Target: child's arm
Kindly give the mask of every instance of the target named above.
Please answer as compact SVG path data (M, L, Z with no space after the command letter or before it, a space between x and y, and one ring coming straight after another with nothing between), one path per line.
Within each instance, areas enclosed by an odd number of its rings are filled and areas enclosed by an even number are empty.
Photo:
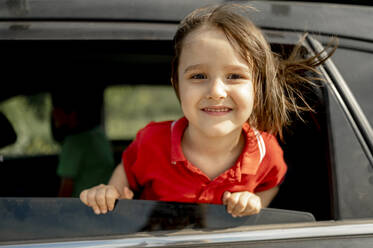
M256 195L260 197L262 206L264 208L268 207L271 202L273 199L277 194L279 190L279 186L278 186L271 188L271 189L256 193Z
M81 201L88 206L92 207L92 208L96 214L104 214L108 211L112 211L114 208L115 201L120 198L121 199L132 199L134 194L129 188L127 177L121 162L116 168L113 173L109 182L107 185L102 184L83 191L81 192L80 197Z
M267 207L272 200L276 195L279 189L277 186L265 191L259 192L255 194L247 191L231 193L226 191L223 196L223 204L227 206L227 212L233 215L233 217L251 215L258 214L263 207Z

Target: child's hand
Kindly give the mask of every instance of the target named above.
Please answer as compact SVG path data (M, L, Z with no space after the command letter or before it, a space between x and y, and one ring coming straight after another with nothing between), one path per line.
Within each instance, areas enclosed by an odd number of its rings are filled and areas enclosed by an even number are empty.
M227 205L227 212L231 214L234 217L240 216L239 217L250 215L257 214L261 211L262 205L260 197L253 193L247 192L247 191L231 193L227 191L226 191L223 196L222 200L224 205Z
M80 195L80 198L83 203L92 208L95 214L105 214L109 211L113 211L115 202L118 199L132 199L134 194L126 185L123 189L122 192L118 192L117 188L111 185L104 185L102 184L95 187L82 191Z

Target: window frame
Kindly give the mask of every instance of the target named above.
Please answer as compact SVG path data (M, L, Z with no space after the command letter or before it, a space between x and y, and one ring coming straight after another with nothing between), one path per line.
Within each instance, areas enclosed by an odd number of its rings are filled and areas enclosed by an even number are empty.
M282 229L287 232L293 233L295 235L290 237L278 236L274 237L274 242L285 240L297 240L300 242L299 238L310 239L337 237L348 237L352 238L357 237L349 235L360 235L368 238L372 238L372 220L363 221L359 220L350 225L349 222L340 222L336 223L332 221L325 223L317 223L313 225L300 225L292 226L288 224L277 226L268 226L266 230L257 231L252 230L232 232L232 235L236 233L238 235L235 240L227 234L226 230L219 232L210 231L214 234L198 234L191 232L194 234L176 234L171 237L181 237L186 236L190 237L182 242L176 245L187 245L194 240L195 244L205 244L205 239L212 239L216 238L217 242L259 242L267 242L273 231ZM21 39L52 39L113 39L112 33L105 36L105 32L111 30L112 26L121 23L109 22L102 24L102 28L100 32L96 33L88 33L86 23L66 21L59 21L53 22L45 21L31 22L26 19L22 20L17 19L10 22L3 22L0 28L3 34L6 30L13 30L1 39L10 39L14 38ZM118 28L117 39L136 39L140 38L159 39L169 39L171 31L174 31L176 24L172 23L157 24L155 26L148 23L144 23L145 30L142 35L128 33L131 28L131 24L125 25ZM177 238L169 239L156 235L153 237L146 237L139 235L133 239L141 244L145 242L149 244L157 245L161 242L170 242L166 244L175 245L175 241L181 241ZM76 247L81 246L97 245L98 246L107 244L107 241L88 241L84 240L72 241L71 245ZM113 247L118 246L125 245L130 238L117 239L108 240ZM14 30L29 29L30 22L31 24L31 31L36 31L31 35L20 32L19 36L14 37ZM62 29L65 24L72 24L68 27L77 28L73 31L71 36L63 36L66 30ZM306 233L314 230L315 226L319 227L319 234L315 236L306 236ZM164 29L164 36L152 33L152 27L159 27L158 31ZM340 233L326 232L325 226L339 232ZM269 27L267 32L285 33L281 31L271 31ZM226 240L222 240L220 237L222 233L226 236ZM255 240L255 237L259 237L262 231L262 239ZM38 241L33 241L36 248L39 244ZM38 32L38 28L42 29L46 28L44 31ZM287 32L293 36L298 36L291 32ZM351 234L351 229L357 230ZM303 236L296 235L302 232ZM48 244L55 245L54 241ZM84 36L80 34L83 29ZM271 39L276 40L275 35ZM63 243L61 243L57 245L63 246ZM342 231L337 228L342 227ZM132 23L137 25L140 23ZM303 227L303 229L297 229Z

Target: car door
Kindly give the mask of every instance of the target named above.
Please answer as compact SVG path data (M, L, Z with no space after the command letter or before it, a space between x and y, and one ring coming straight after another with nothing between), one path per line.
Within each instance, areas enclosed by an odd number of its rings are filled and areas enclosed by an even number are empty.
M370 175L369 150L365 148L371 139L355 126L362 116L350 119L351 110L340 106L348 104L351 98L343 98L339 102L340 95L347 93L333 90L333 84L340 81L333 71L322 69L329 86L321 90L322 107L325 111L317 117L315 123L310 115L309 123L314 124L312 132L306 127L300 128L307 139L315 138L318 146L311 142L310 149L301 155L306 163L295 166L301 175L298 179L289 184L288 189L299 187L294 191L280 192L276 207L286 204L299 212L265 209L260 215L239 219L234 219L227 215L223 206L172 204L143 201L119 201L114 212L105 216L95 216L90 209L81 204L78 199L20 198L0 198L0 233L1 239L0 246L21 247L88 247L165 246L184 247L189 246L278 247L372 247L372 219ZM160 73L170 58L168 47L177 22L168 22L162 19L160 23L121 21L112 22L96 20L94 32L91 32L92 16L85 16L86 20L34 21L24 18L10 23L6 21L2 22L3 37L9 37L3 44L9 45L14 37L26 40L31 49L35 49L34 57L48 58L43 65L51 65L40 81L26 73L21 79L34 79L32 86L45 87L50 77L64 83L59 78L55 65L61 66L74 53L101 63L88 63L91 67L82 66L73 72L89 75L92 80L110 79L112 85L123 84L122 74L129 75L124 83L134 86L147 83L154 84L168 84L167 73ZM278 28L267 26L271 19L261 23L272 44L292 47L301 36L303 32L286 31L282 25L287 24L281 21ZM276 4L259 3L275 15L290 18L293 7ZM300 144L298 138L293 145L300 153L309 139ZM304 45L308 52L317 52L312 46L312 41L308 40ZM138 68L139 64L144 65L151 73L144 75ZM67 56L58 63L52 58L57 54ZM307 194L297 195L292 193L303 189L307 186ZM308 214L300 213L299 210L308 211L315 214L317 222ZM50 56L44 56L49 52L37 53L49 45ZM33 42L29 41L38 37L44 37L45 41ZM322 35L317 40L325 41L329 38ZM106 53L104 48L114 48L110 53ZM125 70L120 70L123 62L127 66ZM319 133L317 124L321 124L322 132ZM147 9L157 9L150 4ZM69 32L68 40L62 41L66 36ZM20 85L24 87L29 84L18 84L15 88ZM292 192L285 197L281 199L287 192ZM66 9L62 9L60 13L66 13ZM54 43L52 39L61 39ZM123 9L129 11L131 6ZM88 51L85 54L78 51ZM134 57L139 59L134 63ZM104 60L109 57L113 60ZM98 38L105 40L100 42Z

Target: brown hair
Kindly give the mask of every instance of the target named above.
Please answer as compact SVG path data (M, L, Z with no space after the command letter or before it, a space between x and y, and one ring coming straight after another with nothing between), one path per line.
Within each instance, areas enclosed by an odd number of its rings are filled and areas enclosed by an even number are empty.
M306 76L308 71L319 73L315 68L323 63L335 51L336 45L327 56L322 56L321 53L309 58L303 59L300 54L301 44L298 44L287 59L281 59L279 55L273 53L268 43L260 30L247 18L247 11L254 9L248 5L228 4L222 4L224 5L213 6L196 9L188 15L182 20L174 37L174 48L175 54L172 64L172 68L171 81L177 95L179 98L178 77L178 66L184 38L195 29L204 25L211 25L217 27L223 31L231 44L238 45L238 53L253 67L254 101L254 105L252 113L248 120L250 125L262 131L278 134L282 139L282 128L290 124L290 113L295 112L300 118L300 112L306 110L313 111L312 107L308 105L299 87L300 84L312 86L316 85L311 80L316 78L310 78ZM300 104L297 99L301 100Z

